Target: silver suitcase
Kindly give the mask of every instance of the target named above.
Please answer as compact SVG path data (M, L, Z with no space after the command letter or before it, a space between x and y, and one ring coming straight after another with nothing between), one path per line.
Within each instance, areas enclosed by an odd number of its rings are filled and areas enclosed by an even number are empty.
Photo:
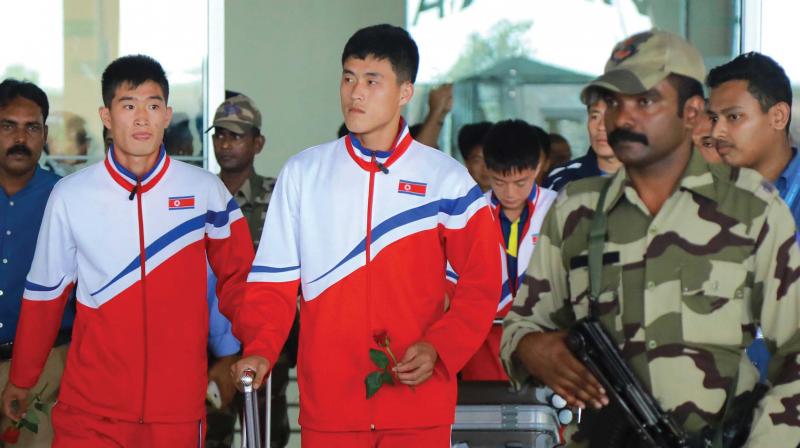
M559 434L558 418L555 410L547 405L530 405L511 404L507 405L462 405L456 407L456 418L453 427L452 440L455 447L460 443L462 447L475 448L551 448L557 446L560 441Z
M507 383L497 382L464 382L459 385L459 398L451 438L453 448L554 448L561 442L559 432L560 428L558 410L544 402L540 402L532 391L514 392Z

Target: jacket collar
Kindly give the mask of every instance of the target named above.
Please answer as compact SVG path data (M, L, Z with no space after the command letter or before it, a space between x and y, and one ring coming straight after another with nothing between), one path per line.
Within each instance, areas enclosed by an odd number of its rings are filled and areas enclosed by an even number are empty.
M394 143L393 148L389 151L374 151L364 147L354 134L350 133L344 137L346 149L351 158L363 169L370 172L374 172L381 171L381 167L372 161L372 157L385 168L389 168L393 163L403 155L411 144L412 139L405 121L401 116L399 126L399 130Z
M708 198L716 202L717 200L716 190L714 186L714 177L711 171L711 167L703 158L699 151L692 149L689 161L677 184L676 191L687 190ZM611 183L607 195L608 199L603 206L606 213L624 196L625 188L631 184L624 165L611 178Z
M107 171L114 181L127 191L132 192L137 183L137 176L119 163L114 154L116 150L112 144L107 153L106 158L104 163ZM141 187L141 193L147 192L157 184L166 172L170 164L170 157L166 154L165 147L162 145L159 150L158 158L151 170L139 179Z

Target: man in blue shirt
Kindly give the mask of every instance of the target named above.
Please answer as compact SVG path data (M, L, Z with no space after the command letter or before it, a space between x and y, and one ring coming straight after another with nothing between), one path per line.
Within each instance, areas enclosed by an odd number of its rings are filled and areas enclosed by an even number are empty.
M723 162L728 165L754 169L775 186L790 209L797 223L800 216L800 201L797 196L800 191L800 160L797 156L797 149L791 146L789 131L791 116L792 92L790 82L782 67L772 59L760 53L752 52L740 56L725 64L711 70L707 78L707 84L710 89L708 111L713 123L712 137L717 140L717 150ZM761 337L748 348L748 355L760 370L761 378L765 378L769 352Z
M43 91L34 84L8 79L0 83L0 389L7 383L15 333L26 276L31 266L40 225L49 195L59 176L42 169L37 165L47 137L46 121L49 109L48 99ZM37 393L47 386L40 398L46 406L55 402L66 358L67 348L74 312L68 304L56 346L50 354L39 382L31 391ZM38 419L38 433L23 429L17 442L22 447L49 447L52 439L52 430L48 416L32 409L29 413L38 413L28 420ZM14 431L6 432L12 422L4 417L0 423L1 440L12 441Z

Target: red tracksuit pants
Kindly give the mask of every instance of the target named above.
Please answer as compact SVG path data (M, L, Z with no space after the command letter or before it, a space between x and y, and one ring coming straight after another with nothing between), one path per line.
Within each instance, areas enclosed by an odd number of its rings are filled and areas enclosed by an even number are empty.
M152 423L142 424L94 415L58 402L52 411L52 421L54 432L53 448L60 448L202 448L205 435L205 420L186 423Z
M451 427L448 425L424 428L365 431L343 432L327 432L301 429L301 448L434 448L451 448Z
M461 374L461 379L465 381L508 381L508 377L500 359L500 344L502 336L502 326L494 325L491 329L486 339L481 345L478 350L462 369Z

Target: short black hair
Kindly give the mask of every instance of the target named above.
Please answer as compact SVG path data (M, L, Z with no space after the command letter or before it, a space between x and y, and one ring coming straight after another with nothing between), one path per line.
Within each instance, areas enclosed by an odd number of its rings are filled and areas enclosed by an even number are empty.
M683 110L686 103L691 97L698 96L704 98L703 86L698 80L685 76L672 73L667 78L668 82L673 86L677 92L678 100L677 116L681 118L683 117Z
M551 146L550 137L548 133L543 129L539 127L534 125L530 125L533 129L537 136L539 140L539 146L541 150L545 157L549 158L551 153Z
M709 88L715 88L727 81L740 80L747 81L748 92L758 101L762 110L765 114L771 107L779 102L786 102L791 110L792 102L792 93L790 81L783 68L773 59L763 54L756 52L750 52L741 55L727 63L714 68L708 74L706 82ZM789 130L790 117L786 129Z
M352 57L363 60L370 56L379 59L388 59L397 77L398 84L409 80L412 84L415 82L419 64L419 52L415 42L405 29L387 24L381 24L360 29L350 37L344 48L341 60L343 65L347 59Z
M548 141L546 132L540 128L529 124L522 120L505 120L497 123L491 127L484 140L483 147L485 164L488 169L505 175L515 171L521 171L527 169L536 169L540 160L540 155L544 150L544 142Z
M350 133L349 132L348 128L347 128L345 123L342 123L338 129L337 132L337 136L340 138L345 136Z
M412 137L412 138L416 139L420 132L423 128L423 123L418 123L413 125L409 126L409 133Z
M560 143L569 144L567 140L561 134L555 133L550 133L549 135L549 139L551 146L551 148L554 143Z
M486 135L492 127L492 123L487 121L463 125L458 133L457 140L458 147L463 160L467 160L475 147L483 144L483 141Z
M43 90L33 83L26 81L20 81L12 78L4 79L0 85L0 107L5 107L13 100L20 97L31 101L38 105L41 111L43 118L43 122L46 122L49 112L49 102L47 96Z
M193 138L189 126L189 120L184 120L176 123L172 123L166 128L163 139L166 150L168 154L173 155L178 153L178 149L187 146L191 147L193 144Z
M588 87L582 95L582 101L584 101L587 109L587 112L600 101L603 100L606 92L603 89L595 87Z
M107 66L103 73L101 82L103 99L105 107L110 107L114 96L118 88L125 84L129 84L132 88L136 88L148 81L152 81L160 86L164 96L165 103L168 102L169 90L169 85L163 68L158 61L148 56L139 54L123 56L117 59Z

